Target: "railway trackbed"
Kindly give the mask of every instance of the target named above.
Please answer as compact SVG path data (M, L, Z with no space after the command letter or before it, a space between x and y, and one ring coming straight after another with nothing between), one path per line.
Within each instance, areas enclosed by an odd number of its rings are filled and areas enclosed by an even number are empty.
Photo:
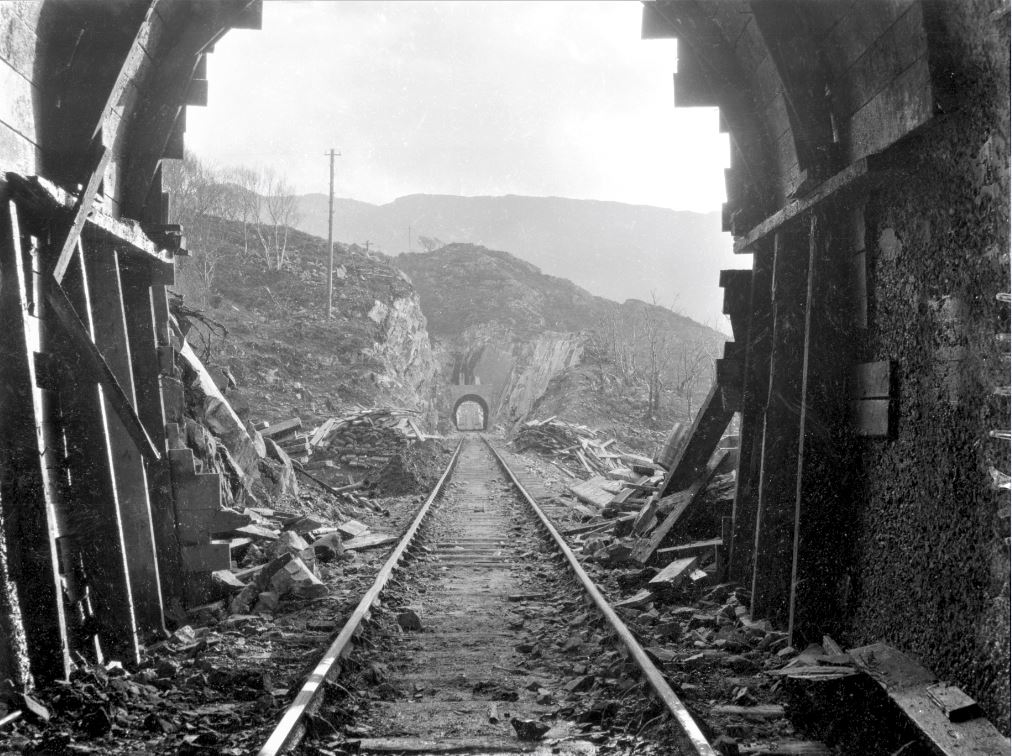
M492 446L475 436L465 436L444 474L354 612L329 646L259 753L263 756L295 749L321 754L372 753L716 754L665 679L578 564L571 551Z

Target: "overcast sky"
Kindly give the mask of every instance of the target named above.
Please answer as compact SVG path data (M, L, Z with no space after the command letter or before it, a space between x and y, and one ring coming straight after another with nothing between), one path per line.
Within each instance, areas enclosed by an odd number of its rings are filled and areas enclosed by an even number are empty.
M287 174L298 193L327 192L328 169L324 151L338 148L336 194L380 204L413 192L476 195L522 194L609 200L699 211L719 211L728 149L726 136L718 133L716 109L674 109L672 86L677 54L674 40L640 40L641 5L637 2L292 2L265 2L262 31L230 30L209 58L210 100L208 108L190 107L187 114L187 145L201 157L222 165L269 165Z

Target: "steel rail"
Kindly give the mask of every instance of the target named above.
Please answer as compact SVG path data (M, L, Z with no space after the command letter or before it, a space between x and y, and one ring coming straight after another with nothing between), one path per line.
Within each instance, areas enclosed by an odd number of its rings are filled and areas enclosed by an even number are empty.
M326 680L332 680L340 672L339 659L350 652L352 640L407 549L413 540L422 522L428 514L434 501L442 491L457 463L463 443L461 439L440 479L419 510L408 529L377 575L373 585L360 601L338 635L325 652L278 723L268 739L258 752L258 756L272 756L286 751L298 744L305 732L304 716L308 713L314 713L322 703Z
M631 632L618 616L592 580L579 563L574 553L534 499L524 487L506 462L484 435L483 440L496 459L502 470L538 517L546 531L550 534L556 545L566 558L571 569L632 657L648 682L671 714L698 756L720 756L710 744L686 707L677 696L661 673L651 661Z

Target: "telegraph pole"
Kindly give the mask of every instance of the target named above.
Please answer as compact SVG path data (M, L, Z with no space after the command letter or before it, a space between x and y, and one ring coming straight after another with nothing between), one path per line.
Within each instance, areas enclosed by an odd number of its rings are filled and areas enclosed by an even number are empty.
M333 224L334 186L334 162L335 156L340 156L341 152L337 152L332 148L328 153L330 160L329 202L328 221L328 247L329 257L328 272L327 295L327 318L332 317L333 274L334 270Z

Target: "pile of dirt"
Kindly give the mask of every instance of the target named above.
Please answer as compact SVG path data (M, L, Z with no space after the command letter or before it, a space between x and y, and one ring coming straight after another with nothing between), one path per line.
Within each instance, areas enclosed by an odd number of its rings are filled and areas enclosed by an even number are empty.
M384 467L367 478L366 485L381 496L394 496L426 493L435 486L449 461L452 451L446 443L438 439L428 439L406 447L392 457Z

